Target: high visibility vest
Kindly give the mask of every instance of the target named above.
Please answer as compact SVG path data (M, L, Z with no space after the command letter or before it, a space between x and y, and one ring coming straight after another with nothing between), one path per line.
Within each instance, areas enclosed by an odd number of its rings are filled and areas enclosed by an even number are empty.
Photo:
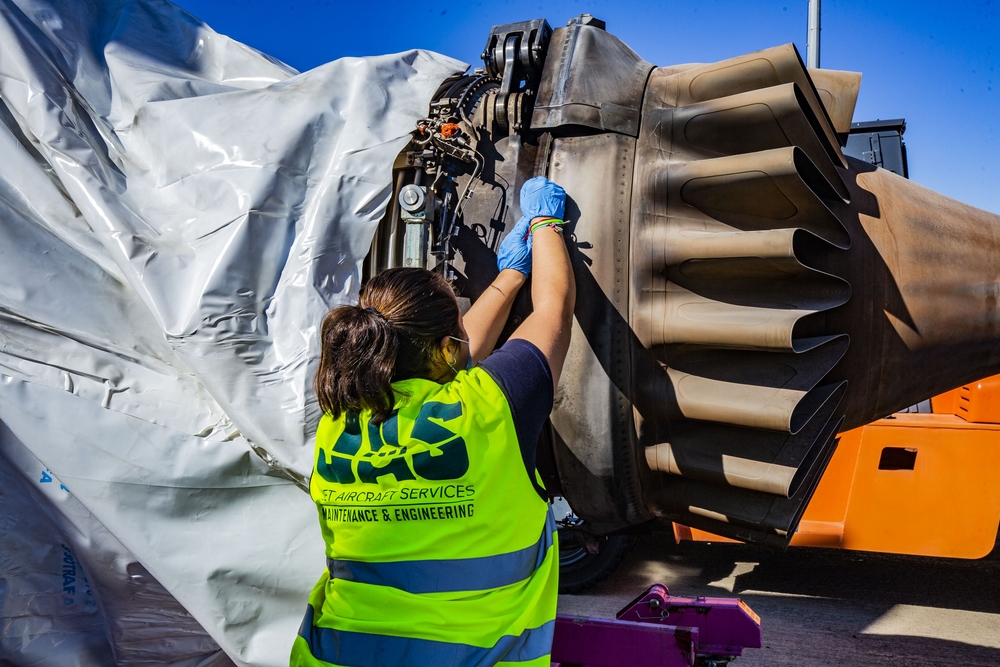
M557 600L558 548L554 522L548 504L535 490L524 468L508 401L494 380L482 368L473 368L446 385L416 378L393 384L398 400L392 417L380 425L371 424L368 411L320 419L310 493L317 505L329 565L314 588L291 658L291 666L400 667L514 665L548 667Z

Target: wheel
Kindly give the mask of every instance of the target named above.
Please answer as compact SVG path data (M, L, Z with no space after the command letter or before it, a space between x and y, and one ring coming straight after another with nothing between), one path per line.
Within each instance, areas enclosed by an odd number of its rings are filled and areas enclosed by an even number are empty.
M559 593L578 593L591 588L609 576L624 559L634 539L629 535L615 535L596 537L579 531L563 529L559 531L560 561Z
M621 562L634 541L632 535L612 535L596 536L584 531L585 522L577 516L563 496L555 496L552 500L552 511L558 527L560 568L559 593L578 593L591 588L608 577Z

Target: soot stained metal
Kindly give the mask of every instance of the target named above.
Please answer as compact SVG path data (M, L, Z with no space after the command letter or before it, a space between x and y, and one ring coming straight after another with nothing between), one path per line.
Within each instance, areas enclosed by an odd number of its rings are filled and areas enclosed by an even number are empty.
M549 490L562 494L595 533L656 520L676 521L726 536L782 548L787 544L837 444L837 434L999 369L1000 218L939 195L891 172L843 155L860 83L859 73L807 69L791 44L711 64L653 67L605 29L603 22L584 14L554 31L542 20L498 26L490 34L480 70L445 81L394 168L397 199L378 228L366 266L368 274L403 264L437 269L453 280L460 296L474 301L494 277L496 247L519 217L517 195L524 180L544 174L567 189L568 241L579 288L573 339L544 446ZM510 332L531 309L525 289L507 325ZM414 218L415 187L426 215Z

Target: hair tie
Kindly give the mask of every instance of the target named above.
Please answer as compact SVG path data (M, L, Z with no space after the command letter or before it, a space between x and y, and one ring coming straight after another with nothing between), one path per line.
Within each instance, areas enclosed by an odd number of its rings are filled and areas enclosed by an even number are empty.
M385 322L389 323L389 320L379 311L375 308L371 306L366 306L362 309L365 311L374 314Z

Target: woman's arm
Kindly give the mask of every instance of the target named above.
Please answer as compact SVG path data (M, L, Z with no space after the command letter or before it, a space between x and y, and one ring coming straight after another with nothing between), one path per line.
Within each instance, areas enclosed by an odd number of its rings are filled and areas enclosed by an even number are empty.
M546 357L553 377L553 386L557 386L569 345L576 292L574 275L562 233L554 228L547 226L532 232L533 252L532 272L533 276L531 291L533 311L510 337L527 340L536 346Z
M474 363L478 363L492 352L509 315L515 297L527 278L525 274L513 268L504 268L490 286L484 291L464 316L464 324L470 343L470 349Z

